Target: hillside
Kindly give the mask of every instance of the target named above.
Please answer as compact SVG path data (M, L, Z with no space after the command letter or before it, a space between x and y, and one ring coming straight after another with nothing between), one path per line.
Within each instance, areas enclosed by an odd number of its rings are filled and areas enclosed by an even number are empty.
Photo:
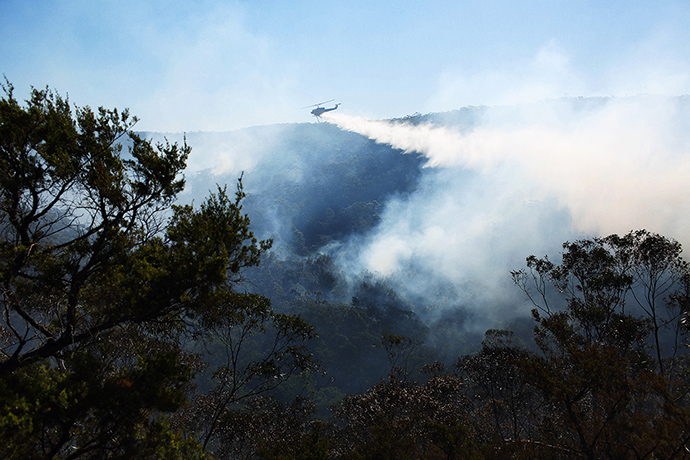
M265 126L230 133L130 134L128 149L118 144L132 126L125 112L79 110L74 120L66 102L51 93L35 91L25 110L15 99L3 100L3 190L4 359L0 367L5 425L0 434L11 457L92 456L90 450L144 453L140 456L194 458L317 458L396 458L505 458L566 458L577 452L588 458L628 458L633 451L674 458L688 443L687 357L690 268L681 251L687 238L688 136L686 99L562 100L522 107L468 108L453 112L374 121L341 114L328 115L329 123Z

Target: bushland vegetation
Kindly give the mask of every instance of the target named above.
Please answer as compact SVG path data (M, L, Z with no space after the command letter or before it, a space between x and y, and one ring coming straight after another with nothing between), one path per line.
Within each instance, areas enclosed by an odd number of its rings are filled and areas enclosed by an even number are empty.
M0 452L8 459L146 458L313 459L571 459L677 459L690 457L690 380L687 351L690 274L679 242L644 230L565 243L558 258L527 256L525 267L511 273L516 287L532 303L531 334L505 329L489 329L476 347L455 339L447 341L442 354L429 338L436 332L415 313L415 305L373 274L347 287L333 260L317 249L340 235L362 232L376 224L380 194L409 190L415 183L416 160L408 155L395 169L366 157L346 156L320 172L342 178L335 205L301 215L291 232L295 258L280 257L271 251L272 240L255 238L244 204L247 198L241 176L230 193L221 185L197 207L175 202L186 182L182 174L191 148L187 144L153 143L132 131L137 119L125 111L75 107L49 89L32 91L27 101L19 102L6 82L0 110ZM293 192L292 206L306 210ZM247 286L264 286L261 295ZM311 192L312 200L326 199Z

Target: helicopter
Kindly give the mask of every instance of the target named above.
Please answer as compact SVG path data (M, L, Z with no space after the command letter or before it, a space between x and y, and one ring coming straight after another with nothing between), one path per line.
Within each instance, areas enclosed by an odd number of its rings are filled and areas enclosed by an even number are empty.
M303 107L303 109L311 107L316 107L310 113L316 117L318 122L321 120L321 116L323 113L335 110L339 107L340 103L335 104L334 108L326 108L320 106L322 105L334 101L334 99L330 100L311 105Z

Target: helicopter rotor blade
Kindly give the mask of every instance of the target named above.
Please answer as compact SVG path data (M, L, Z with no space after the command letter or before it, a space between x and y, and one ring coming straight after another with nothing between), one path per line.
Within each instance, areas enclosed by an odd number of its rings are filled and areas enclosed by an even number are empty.
M301 108L303 109L311 107L317 107L323 104L330 103L328 102L332 102L336 99L333 99L326 101L311 105L309 105Z

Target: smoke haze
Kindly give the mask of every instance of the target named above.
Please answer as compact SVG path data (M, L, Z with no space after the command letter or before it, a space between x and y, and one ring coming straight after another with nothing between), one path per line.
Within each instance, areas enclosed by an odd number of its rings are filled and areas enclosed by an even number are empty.
M356 259L363 268L389 276L413 266L464 288L464 303L483 292L484 305L501 305L505 297L509 270L522 267L526 255L558 254L560 243L574 238L604 235L645 228L690 245L690 126L686 98L639 97L620 99L566 100L481 111L476 127L464 127L428 122L416 124L410 121L372 121L339 113L328 114L328 120L346 130L350 130L410 154L423 154L427 171L416 194L388 202L379 227L356 247L340 248L339 257Z
M492 180L490 188L498 186L502 193L492 192L491 207L502 209L509 206L518 206L527 202L553 199L571 215L573 230L593 234L624 232L637 228L646 228L689 243L690 179L690 129L685 99L641 97L637 98L607 100L593 107L575 109L566 102L528 106L518 118L512 109L509 117L499 112L495 116L489 111L478 127L464 132L445 126L369 121L340 114L333 114L330 119L344 129L351 130L409 153L418 152L426 156L428 167L461 173L467 169ZM455 192L447 191L448 199Z
M510 271L524 267L525 256L549 254L555 261L564 241L646 228L690 245L690 106L688 98L642 97L628 98L562 99L514 106L465 108L460 111L376 122L337 111L323 115L330 124L277 125L226 133L191 133L186 138L194 150L190 159L190 196L207 193L211 181L231 184L244 170L246 190L257 197L279 183L304 188L309 181L318 183L319 169L342 163L353 152L372 151L372 140L386 148L377 154L422 156L415 186L405 193L390 193L380 203L378 223L367 230L334 240L318 250L331 256L342 272L355 282L367 273L387 279L400 293L425 305L440 296L444 297L442 309L463 308L475 312L477 330L526 314L530 309L510 279ZM271 200L258 202L266 229L286 236L295 222ZM429 318L443 313L428 311Z

